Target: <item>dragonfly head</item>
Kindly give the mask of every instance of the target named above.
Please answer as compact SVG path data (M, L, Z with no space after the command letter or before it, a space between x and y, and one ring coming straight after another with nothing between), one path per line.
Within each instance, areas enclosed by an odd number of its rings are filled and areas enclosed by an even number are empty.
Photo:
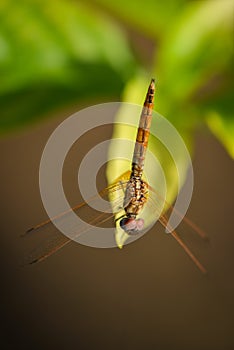
M124 231L130 235L135 235L139 233L140 233L144 226L144 220L139 218L140 219L130 218L127 217L120 220L120 226Z

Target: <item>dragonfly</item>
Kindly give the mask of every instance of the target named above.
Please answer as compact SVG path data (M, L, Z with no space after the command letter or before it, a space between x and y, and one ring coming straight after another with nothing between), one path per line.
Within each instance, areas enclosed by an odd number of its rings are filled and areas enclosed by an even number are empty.
M160 203L165 202L164 198L161 198L159 193L147 183L143 176L144 166L150 134L150 130L154 105L155 91L155 80L151 79L146 96L140 117L131 164L131 169L121 176L111 185L99 192L99 196L111 202L114 201L113 197L115 197L115 206L112 205L112 213L106 212L96 214L86 222L90 225L85 225L77 229L76 237L89 231L91 225L99 226L111 220L112 225L118 226L127 237L131 237L139 235L145 229L145 222L142 215L141 215L146 204L150 205L152 212L156 214ZM29 260L30 264L41 262L55 253L71 242L73 239L61 234L57 233L54 238L44 244L37 250L30 255ZM166 214L160 214L158 218L159 222L166 228L170 230L170 234L178 243L201 272L205 274L207 270L185 243L174 229L170 228ZM95 196L88 201L83 202L63 212L52 218L40 223L26 231L26 235L52 225L54 220L61 220L72 212L79 213L87 208L92 201L97 200L97 196ZM206 233L186 217L182 218L202 239L207 239ZM180 217L180 213L170 204L166 203L169 210L174 210ZM152 194L156 195L155 199Z

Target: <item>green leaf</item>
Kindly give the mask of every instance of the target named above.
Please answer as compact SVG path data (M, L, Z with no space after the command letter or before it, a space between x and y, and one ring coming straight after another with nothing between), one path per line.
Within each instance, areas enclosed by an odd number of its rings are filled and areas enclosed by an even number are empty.
M181 171L180 184L182 185L185 180L188 166L186 158L184 158L182 150L177 149L173 159L164 146L156 137L151 136L149 142L149 149L156 157L160 162L165 174L167 187L167 195L165 199L170 203L173 202L178 192L178 175L176 166L179 164ZM139 76L139 77L129 82L126 86L123 96L123 101L126 102L136 104L142 107L147 89L150 80L143 76ZM136 125L135 129L121 124L116 124L114 128L113 135L114 138L129 139L135 142L136 135L137 121L139 117L139 113L135 115ZM130 169L130 163L125 163L127 162L119 160L114 166L110 161L110 165L107 171L108 182L111 183L123 173ZM185 128L180 128L179 132L191 154L193 151L193 142L194 144L193 136L190 130ZM158 98L157 89L156 87L155 104L155 110L157 110ZM160 128L160 125L156 125L153 117L152 124L152 128ZM121 111L117 117L117 120L121 120L123 113ZM152 184L155 189L157 186L157 182ZM130 117L125 111L126 118ZM139 112L142 109L139 106ZM173 143L173 139L169 141ZM155 169L151 169L152 173ZM124 148L122 151L124 155ZM165 116L166 120L167 116ZM133 154L133 147L132 152Z
M162 84L165 84L168 92L177 100L183 100L187 99L205 82L211 77L218 72L226 71L226 67L230 65L233 55L233 14L231 10L233 7L230 1L193 1L182 11L180 16L171 28L170 34L162 46L159 55L160 63L154 68L160 70L162 77Z
M154 188L159 195L155 199L154 203L147 204L140 216L145 220L145 227L151 225L155 220L157 213L157 209L163 213L168 209L169 205L173 203L185 181L190 162L183 143L179 139L175 131L165 135L165 122L162 122L162 118L154 114L152 120L151 132L143 175L148 184ZM107 177L109 185L118 182L119 177L123 181L122 175L131 170L131 162L140 114L148 85L150 81L142 76L137 79L131 81L126 87L124 94L124 100L129 103L121 107L117 115L117 123L114 127L113 136L109 151L109 160L107 166ZM120 249L129 236L122 231L117 224L116 235L116 241ZM180 130L181 136L185 139L191 153L193 146L193 136L188 132ZM163 135L163 142L155 135ZM155 106L157 106L157 92L156 90ZM159 208L154 207L156 202ZM133 121L135 127L131 126ZM116 219L120 216L118 212ZM153 155L149 159L150 153ZM133 102L132 106L129 102ZM116 142L116 139L121 141Z
M84 5L62 0L47 2L43 0L25 1L2 1L0 9L0 72L1 76L0 97L1 109L0 126L1 132L20 125L46 114L62 106L81 101L107 99L119 95L126 81L135 69L135 64L122 31L104 15L97 15L95 11Z
M155 62L154 73L159 80L158 89L158 110L170 120L177 127L179 131L186 134L194 132L196 128L207 120L207 108L204 107L209 104L209 112L215 113L225 120L220 125L230 125L225 123L227 115L233 115L233 104L231 100L227 101L225 96L229 95L233 88L231 76L233 70L232 65L234 49L233 46L233 20L234 2L226 0L224 1L193 1L188 3L177 17L177 21L172 24L170 32L167 37L162 43ZM226 128L222 127L220 133L224 136L218 138L223 142ZM221 104L217 105L217 100L225 102ZM211 127L212 132L217 128ZM217 129L215 135L219 135ZM224 142L226 146L228 142Z
M233 115L231 119L230 116L225 118L224 114L222 116L214 112L210 112L207 116L206 121L210 129L213 133L220 141L225 147L228 152L233 159L234 159L234 126Z
M234 78L231 74L228 84L230 87L226 93L227 94L217 96L214 102L212 102L208 99L203 102L202 107L202 112L205 116L205 120L209 128L212 132L224 146L232 158L234 158L234 134L233 101L233 84ZM225 88L225 86L222 87Z
M144 33L148 37L156 39L160 38L170 30L170 26L173 21L176 20L176 14L180 12L183 5L188 2L185 0L178 0L176 1L170 0L166 2L160 1L150 0L146 0L143 2L140 0L127 0L129 1L121 0L117 1L101 0L96 0L95 3L101 5L104 10L107 10L115 16L135 29L139 32Z

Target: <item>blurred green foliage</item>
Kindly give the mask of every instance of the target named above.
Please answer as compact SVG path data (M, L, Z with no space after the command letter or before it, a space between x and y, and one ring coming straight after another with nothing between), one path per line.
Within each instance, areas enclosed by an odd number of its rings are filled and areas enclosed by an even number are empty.
M127 81L134 72L134 61L126 39L121 29L106 16L78 2L68 1L55 1L33 0L5 1L1 2L0 34L0 61L1 79L0 94L1 116L1 131L24 124L24 123L47 114L55 109L77 102L89 101L89 103L104 97L106 100L118 96L123 89Z
M59 0L46 1L42 0L2 0L0 6L0 105L1 109L0 126L1 133L23 125L36 119L51 115L60 108L76 103L94 103L121 99L128 102L142 103L151 75L158 79L156 109L173 123L184 138L188 146L192 149L194 131L205 123L226 148L230 155L234 156L233 79L233 40L234 0L215 0L199 1L179 0L175 1L133 0L113 2L108 0L71 1ZM142 39L151 48L147 51L142 43Z

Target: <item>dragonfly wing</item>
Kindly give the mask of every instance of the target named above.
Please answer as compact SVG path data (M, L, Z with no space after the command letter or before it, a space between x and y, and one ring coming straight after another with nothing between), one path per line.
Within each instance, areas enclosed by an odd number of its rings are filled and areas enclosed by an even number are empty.
M44 238L42 242L38 244L36 248L32 250L29 256L25 260L24 264L31 264L42 261L49 257L74 240L75 240L82 234L86 233L90 229L90 225L99 225L105 222L109 221L113 218L115 214L107 213L103 213L93 218L88 225L83 224L79 229L75 235L71 238L68 237L59 232L55 227L51 227L47 226L45 229L50 231L49 234L50 237ZM50 232L52 228L53 232Z
M151 208L152 213L153 212L155 211L155 215L157 216L159 221L163 226L164 227L169 229L171 235L179 244L194 263L199 269L201 272L205 274L207 272L205 268L195 256L188 247L179 236L176 231L172 229L165 214L162 214L162 210L164 201L159 195L158 197L159 201L155 201L155 198L152 198L152 196L149 196L147 203L149 208Z
M171 235L179 244L190 258L202 273L206 274L207 272L207 270L205 268L195 256L188 247L178 235L176 231L170 228L171 232L170 233ZM165 216L161 216L159 220L160 222L165 228L169 226L168 221L166 217Z
M69 227L74 233L70 238L62 234L53 224L52 220L49 219L35 226L25 233L30 235L34 232L38 232L43 238L42 242L38 245L36 249L33 249L29 256L25 259L26 263L34 263L42 261L56 252L74 240L80 235L85 233L90 229L90 225L97 226L112 219L112 226L114 226L114 217L122 208L124 193L127 181L121 181L99 192L99 195L95 195L87 201L75 206L69 210L61 213L54 217L53 221L57 222L57 221L61 222L66 221L69 225L69 215L75 212L79 217L82 216L83 223L78 226L80 227ZM100 197L108 202L109 200L112 211L106 212L102 212L94 210L89 206L94 205L96 200L97 202Z
M71 239L62 234L57 231L58 232L53 232L53 237L49 239L44 239L44 241L37 245L37 247L33 249L30 253L24 260L24 265L37 263L42 261L62 248L66 245L71 242Z
M153 202L155 206L159 207L159 205L161 207L163 203L165 203L165 207L172 212L172 211L182 220L190 227L194 230L193 231L203 239L207 241L209 240L209 238L205 232L198 226L192 221L185 216L182 215L173 205L168 203L163 197L160 193L160 192L155 190L155 189L150 186L149 187L150 193L149 197ZM168 231L168 227L164 227L167 229ZM153 193L153 197L152 195Z

